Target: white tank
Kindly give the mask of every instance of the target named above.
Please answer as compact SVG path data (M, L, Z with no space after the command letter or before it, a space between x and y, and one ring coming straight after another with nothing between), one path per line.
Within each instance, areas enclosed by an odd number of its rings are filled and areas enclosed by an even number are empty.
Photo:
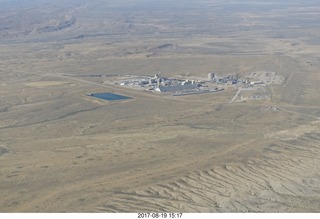
M215 73L209 73L208 76L208 80L212 81L213 80L215 75L213 74Z

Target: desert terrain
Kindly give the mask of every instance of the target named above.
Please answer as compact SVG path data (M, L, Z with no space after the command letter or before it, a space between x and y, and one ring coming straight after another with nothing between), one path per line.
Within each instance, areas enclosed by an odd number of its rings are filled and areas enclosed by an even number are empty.
M0 0L0 212L251 212L320 212L320 52L320 4L315 0L268 1L260 0L236 1L210 0L167 0L159 1L135 0L108 1L96 0L91 1L77 0L64 1L34 0ZM223 76L234 72L243 76L260 71L271 71L284 78L284 82L267 86L272 98L267 100L231 101L238 90L230 88L222 92L177 97L158 93L150 93L108 84L108 75L149 75L160 74L170 77L182 76L206 78L210 71ZM132 97L128 100L108 101L90 97L86 93L110 92ZM106 75L101 78L87 77L94 74Z

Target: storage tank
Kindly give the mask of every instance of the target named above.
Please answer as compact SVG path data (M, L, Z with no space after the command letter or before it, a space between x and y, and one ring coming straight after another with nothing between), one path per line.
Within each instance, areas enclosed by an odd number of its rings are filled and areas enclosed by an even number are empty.
M214 73L209 73L208 76L208 80L211 81L213 80L215 76Z

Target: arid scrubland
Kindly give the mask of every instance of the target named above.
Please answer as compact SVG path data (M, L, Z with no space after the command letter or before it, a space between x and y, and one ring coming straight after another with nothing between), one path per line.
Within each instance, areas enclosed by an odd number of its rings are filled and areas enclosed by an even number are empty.
M316 1L266 1L250 0L245 2L216 0L110 1L61 1L36 0L30 1L0 0L0 126L0 212L320 212L320 88L320 43L320 4ZM158 93L151 93L121 87L107 83L109 78L81 77L97 74L106 75L149 75L160 74L170 77L183 76L205 78L210 71L219 75L238 74L244 77L255 71L271 71L284 78L283 83L272 84L266 88L271 95L271 100L251 100L230 102L237 91L231 88L222 92L176 97ZM104 101L86 95L86 93L112 92L133 98L120 101Z

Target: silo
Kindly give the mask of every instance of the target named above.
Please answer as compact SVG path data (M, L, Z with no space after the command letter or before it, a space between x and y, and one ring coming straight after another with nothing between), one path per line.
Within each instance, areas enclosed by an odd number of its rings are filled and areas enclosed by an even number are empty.
M215 77L214 73L209 73L208 75L208 79L209 81L213 81L214 77Z

